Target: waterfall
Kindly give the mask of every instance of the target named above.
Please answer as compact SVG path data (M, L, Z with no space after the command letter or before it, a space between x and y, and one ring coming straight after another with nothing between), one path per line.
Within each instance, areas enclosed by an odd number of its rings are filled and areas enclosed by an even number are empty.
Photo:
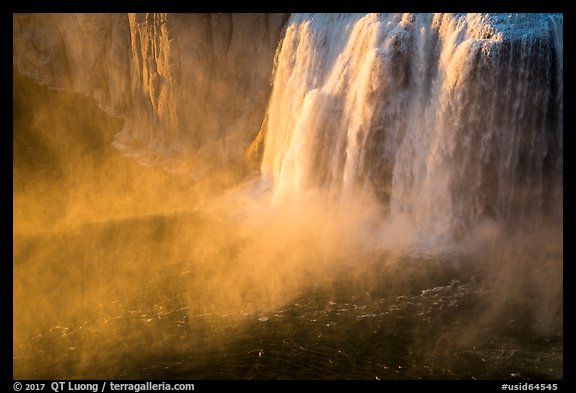
M510 380L508 387L529 381L564 382L563 139L563 14L257 14L253 13L13 14L12 368L13 380L179 380L330 380Z
M486 220L510 224L529 219L539 221L562 210L562 107L562 16L535 14L367 14L293 14L289 20L277 59L273 91L269 105L263 160L261 165L262 181L272 185L272 203L277 204L315 193L345 208L371 199L379 206L383 221L407 225L425 237L451 241L462 237Z

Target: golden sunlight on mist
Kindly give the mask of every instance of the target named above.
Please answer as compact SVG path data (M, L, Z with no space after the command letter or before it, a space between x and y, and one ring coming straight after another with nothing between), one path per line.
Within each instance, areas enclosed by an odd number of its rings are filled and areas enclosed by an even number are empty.
M563 379L563 266L562 15L496 14L191 14L90 14L14 15L13 140L13 379Z
M170 174L159 169L140 165L110 147L111 136L122 126L121 120L105 117L91 100L75 94L52 92L16 75L15 86L14 238L14 326L15 378L68 376L72 378L91 376L113 376L120 365L128 367L139 359L197 351L203 353L235 339L231 330L239 329L252 318L259 318L289 301L306 288L329 284L332 279L327 273L345 261L363 240L349 236L354 222L346 222L315 202L311 205L299 204L288 209L255 211L249 199L230 193L214 198L242 172L222 170L208 179L194 182L185 176ZM252 214L249 225L243 223L247 213ZM216 332L227 329L222 337Z

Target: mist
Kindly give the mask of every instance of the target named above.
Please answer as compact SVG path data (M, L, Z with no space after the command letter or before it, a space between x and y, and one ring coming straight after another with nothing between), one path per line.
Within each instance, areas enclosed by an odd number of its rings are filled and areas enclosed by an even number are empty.
M112 14L14 14L13 135L13 362L15 379L563 379L563 230L562 15L323 14Z

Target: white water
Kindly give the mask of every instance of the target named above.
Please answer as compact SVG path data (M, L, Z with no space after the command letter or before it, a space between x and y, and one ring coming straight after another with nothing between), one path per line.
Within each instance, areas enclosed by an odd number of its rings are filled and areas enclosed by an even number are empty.
M344 210L369 207L380 211L376 219L398 232L411 232L417 237L435 243L469 236L478 224L526 221L532 225L547 217L562 217L563 134L563 15L531 14L459 15L445 14L292 14L278 51L272 96L269 102L261 184L273 188L273 204L298 200L312 193L323 201L334 201ZM80 92L94 98L103 109L124 119L123 130L115 135L113 145L146 165L157 165L201 179L211 167L231 163L238 166L263 117L272 58L283 16L258 15L98 15L78 14L14 16L14 64L22 74L51 87ZM253 42L242 39L253 35Z
M478 225L488 223L538 222L553 212L562 214L562 15L344 14L309 15L295 14L290 18L278 57L273 91L269 107L264 156L261 167L263 182L273 185L273 206L314 194L327 201L336 201L344 210L373 201L381 211L382 222L392 223L395 231L410 230L418 238L427 242L452 242L472 233Z
M109 147L118 123L105 118L91 102L76 95L49 92L15 76L14 175L14 376L20 378L235 378L500 379L559 379L563 375L562 124L562 17L545 15L293 15L278 53L273 95L269 105L262 174L254 191L271 190L271 202L234 190L222 197L221 187L199 182L191 186L185 178L134 165ZM170 170L189 152L199 158L183 169L198 175L204 160L217 165L220 153L232 160L242 155L261 123L276 41L259 15L225 18L218 15L168 15L136 16L15 16L15 63L23 74L51 87L83 93L124 119L124 130L115 136L116 147L145 164L165 163ZM437 255L458 245L469 255ZM503 233L498 230L519 228L535 232ZM465 240L488 237L495 242L471 243ZM534 224L552 222L552 232ZM405 255L414 249L434 255Z

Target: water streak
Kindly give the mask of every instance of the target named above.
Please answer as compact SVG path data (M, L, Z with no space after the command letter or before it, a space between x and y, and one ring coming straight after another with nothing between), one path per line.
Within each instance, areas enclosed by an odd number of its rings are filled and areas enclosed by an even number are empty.
M558 15L404 14L337 14L315 15L295 14L290 18L278 57L272 97L269 106L264 155L261 167L263 181L272 184L274 205L318 192L323 199L337 202L343 208L373 200L389 223L412 231L416 237L435 243L450 242L467 236L484 222L512 223L522 220L540 220L548 215L561 213L562 177L562 17Z

